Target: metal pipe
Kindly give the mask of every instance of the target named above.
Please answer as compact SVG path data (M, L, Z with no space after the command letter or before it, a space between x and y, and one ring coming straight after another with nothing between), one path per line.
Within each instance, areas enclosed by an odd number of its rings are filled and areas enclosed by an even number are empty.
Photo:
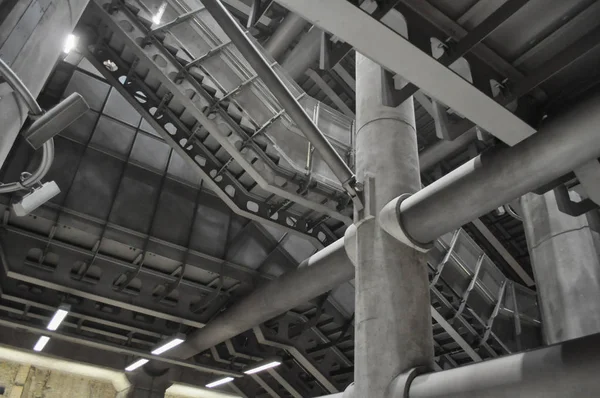
M315 64L319 57L321 45L321 36L323 32L320 28L313 26L308 32L303 35L299 42L287 56L282 60L281 65L292 79L297 81L304 77L308 68Z
M0 58L0 72L4 77L6 81L16 93L18 93L23 100L29 108L30 112L33 116L41 116L43 113L43 111L29 90L21 80L5 62Z
M386 231L409 244L426 245L445 233L452 231L464 224L571 171L589 160L600 157L600 129L600 95L596 95L578 104L568 111L549 122L537 133L513 147L496 147L482 154L404 200L400 197L391 201L380 214L380 218L386 225Z
M522 397L535 398L595 397L600 389L600 381L597 376L600 371L600 334L594 334L567 342L477 363L444 371L418 375L412 379L404 374L398 376L390 386L386 398L460 398L467 397L490 398ZM320 398L359 398L354 394L345 393L324 396Z
M21 182L14 182L0 185L0 193L7 193L29 188L41 180L48 172L54 160L54 147L53 138L44 143L42 150L43 150L42 159L39 166L32 174ZM29 109L32 116L37 117L42 115L43 111L32 94L22 81L4 61L0 58L0 72L16 94L23 100Z
M600 386L598 375L600 371L600 333L563 343L449 370L417 376L410 385L408 397L413 398L454 398L469 396L481 398L529 397L557 398L581 396L597 396ZM394 391L391 397L399 398L405 396L403 391Z
M345 252L344 239L342 238L306 259L294 270L258 288L217 317L203 328L199 329L188 336L185 343L169 351L169 356L175 358L189 358L273 318L314 298L354 278L355 269ZM153 368L159 367L154 363Z
M477 139L477 132L476 128L473 128L451 141L447 140L441 140L420 153L419 161L420 165L420 171L424 172L435 166L443 160L456 153L466 148L469 144Z
M203 0L205 7L236 46L239 51L253 68L294 122L319 153L351 197L356 198L356 193L354 189L354 175L352 171L305 111L259 51L238 24L219 0Z
M298 15L294 13L290 12L284 19L280 25L276 30L271 37L265 44L264 48L274 59L279 60L297 37L304 29L308 22Z

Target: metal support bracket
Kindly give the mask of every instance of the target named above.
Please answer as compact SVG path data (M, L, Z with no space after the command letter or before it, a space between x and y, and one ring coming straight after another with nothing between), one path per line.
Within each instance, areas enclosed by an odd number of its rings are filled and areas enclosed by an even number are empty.
M403 243L416 250L425 253L433 248L434 243L430 242L426 244L414 241L405 230L402 225L400 215L400 206L403 200L404 200L412 195L410 192L399 196L386 204L379 214L379 224L385 231Z

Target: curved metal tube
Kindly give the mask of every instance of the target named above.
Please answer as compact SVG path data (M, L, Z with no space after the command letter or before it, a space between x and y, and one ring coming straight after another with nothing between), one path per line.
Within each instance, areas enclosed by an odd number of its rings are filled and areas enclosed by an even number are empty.
M30 188L42 179L48 172L54 160L54 145L53 138L44 143L42 150L43 150L42 159L39 166L31 175L21 182L14 182L0 185L0 193L7 193ZM31 93L25 85L9 66L4 61L0 59L0 72L11 87L21 98L26 104L29 109L31 115L35 117L43 115L43 111Z
M517 220L522 221L523 221L523 218L519 215L517 213L512 207L510 204L505 204L504 207L507 213L511 216Z

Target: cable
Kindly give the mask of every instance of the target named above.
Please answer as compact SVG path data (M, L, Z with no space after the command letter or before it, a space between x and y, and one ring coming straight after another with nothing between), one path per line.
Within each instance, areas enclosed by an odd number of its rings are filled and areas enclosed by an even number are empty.
M14 182L0 185L0 193L7 193L25 189L29 189L37 183L47 174L50 169L54 159L54 143L52 138L45 142L42 148L43 152L41 162L37 169L21 182ZM26 104L29 109L31 116L35 118L40 116L44 113L34 97L25 85L9 66L0 58L0 72L4 77L6 81L11 87L21 98Z

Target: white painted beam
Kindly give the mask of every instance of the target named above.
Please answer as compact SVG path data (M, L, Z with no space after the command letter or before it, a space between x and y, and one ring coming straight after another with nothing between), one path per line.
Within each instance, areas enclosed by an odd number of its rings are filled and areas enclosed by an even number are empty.
M537 131L452 71L435 60L389 28L346 0L276 0L281 5L302 16L314 24L352 45L356 50L388 69L402 76L439 101L445 104L466 117L507 144L513 146Z

